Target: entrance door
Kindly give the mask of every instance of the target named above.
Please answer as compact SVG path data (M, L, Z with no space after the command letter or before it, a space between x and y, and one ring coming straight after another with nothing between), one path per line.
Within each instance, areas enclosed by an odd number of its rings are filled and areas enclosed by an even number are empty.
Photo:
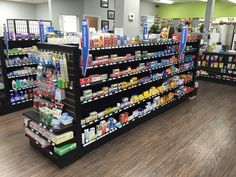
M84 17L88 20L89 24L90 29L91 28L95 28L97 32L98 30L99 18L98 17L86 16Z

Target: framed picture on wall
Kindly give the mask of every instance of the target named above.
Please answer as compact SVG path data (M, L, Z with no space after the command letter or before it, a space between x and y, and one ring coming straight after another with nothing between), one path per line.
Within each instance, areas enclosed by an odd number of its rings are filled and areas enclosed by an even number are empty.
M102 20L101 23L101 29L105 28L107 26L109 30L109 21L107 20Z
M113 20L115 19L115 11L111 10L108 10L107 13L107 18Z
M109 0L100 0L100 7L104 8L108 8L109 6Z

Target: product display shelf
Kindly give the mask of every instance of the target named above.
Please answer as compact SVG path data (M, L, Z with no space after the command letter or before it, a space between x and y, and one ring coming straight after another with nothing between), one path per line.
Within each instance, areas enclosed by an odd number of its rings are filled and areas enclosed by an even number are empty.
M85 104L101 99L114 95L119 93L128 91L134 88L140 87L147 84L157 82L155 81L160 81L164 79L167 79L175 75L183 73L187 71L190 71L195 68L189 68L185 70L184 70L174 73L170 74L170 75L157 78L143 83L141 83L134 85L130 86L130 87L118 90L113 93L111 93L98 97L96 97L92 99L84 101L81 102L82 105ZM159 67L159 69L164 68L175 65L184 63L188 63L188 61L182 61L180 62L179 62L171 64L165 66Z
M20 65L14 65L8 66L6 63L6 59L13 59L11 58L17 57L21 58L28 55L25 53L21 53L11 54L7 55L5 43L3 38L1 38L0 41L0 54L2 69L4 83L5 87L4 91L6 98L6 104L4 104L4 110L0 112L2 113L0 114L5 114L19 110L27 108L32 106L32 98L30 98L13 102L11 102L11 97L10 95L16 91L23 91L32 90L33 88L31 86L20 89L20 88L13 90L11 82L15 79L22 78L32 78L36 79L36 75L34 74L28 74L17 76L9 76L8 78L8 73L18 69L20 69L24 67L34 67L38 66L34 63L28 63ZM31 47L37 44L38 40L18 40L12 41L14 40L10 40L8 41L9 49Z
M108 83L110 81L115 81L119 80L132 76L134 76L144 73L157 70L169 67L171 66L185 63L185 61L179 61L181 62L172 63L174 64L169 64L161 66L145 69L134 73L127 74L113 78L106 79L101 81L85 84L81 85L82 89L83 88L90 86L96 86L102 83Z
M74 128L74 124L70 125L64 125L60 124L60 128L58 129L56 129L41 122L39 117L39 113L35 111L31 110L33 111L30 111L23 113L23 115L31 119L36 122L42 127L57 135L62 133L65 132L70 131L74 131L75 127Z
M112 49L116 49L123 48L121 49L127 48L140 47L155 46L161 47L159 46L174 45L179 44L179 42L177 41L171 41L165 40L167 41L162 41L155 43L138 44L131 45L119 46L107 47L91 48L90 47L90 51L108 50L109 48L109 50ZM187 43L189 43L189 44L198 42L197 38L195 41L195 39L193 40L188 40Z
M216 75L224 75L235 76L236 78L236 69L232 69L234 70L230 69L225 69L225 72L222 72L221 70L222 68L207 67L203 66L199 66L198 68L199 70L203 70L213 74ZM231 71L231 73L228 72Z
M26 63L28 64L23 64L17 65L7 66L7 68L14 68L18 67L31 66L36 66L38 64L32 63Z
M95 51L104 50L119 49L130 48L139 47L154 46L158 46L173 45L178 44L178 42L176 41L161 41L163 42L154 43L148 44L150 43L144 44L139 44L129 45L121 46L107 47L91 48L90 47L90 51Z
M130 109L130 108L133 109L137 107L138 107L144 103L145 103L159 96L161 96L168 93L169 92L173 91L180 87L180 86L189 85L187 84L192 84L192 80L187 82L182 85L177 86L172 88L169 88L164 91L161 93L153 95L150 97L142 100L134 104L128 106L124 108L122 108L114 112L104 116L96 120L84 125L82 125L82 128L87 128L87 127L95 124L100 121L104 120L112 116L114 116L118 114L126 111Z
M25 127L29 129L32 133L34 133L39 136L43 139L47 141L47 142L51 144L47 147L51 146L55 146L54 147L58 146L62 146L67 144L70 143L74 142L74 138L71 138L67 139L64 141L60 143L55 143L49 139L48 139L42 134L33 128L28 125L25 125ZM30 137L30 138L34 139L31 137ZM28 136L27 134L26 136ZM35 141L37 141L36 139Z
M29 89L33 89L37 87L37 85L33 85L35 86L29 86L22 88L14 89L10 90L10 92L19 91Z
M174 99L162 106L159 106L159 108L145 114L129 122L125 123L121 128L117 128L109 131L103 135L98 137L97 138L82 145L85 152L88 152L103 144L112 139L120 135L128 130L149 119L171 108L184 100L190 96L195 96L197 88L192 91L192 92L187 94L182 97ZM157 79L156 84L152 81L142 84L136 87L134 86L130 88L119 90L113 93L105 95L99 98L95 98L96 100L91 99L86 101L81 101L82 111L82 118L87 117L90 111L96 111L98 112L103 111L106 105L108 107L113 105L116 100L119 102L122 97L128 96L137 93L137 95L144 90L153 85L160 85L166 78ZM131 111L144 106L144 104L153 99L159 96L167 94L179 88L177 87L168 89L160 94L154 95L135 104L132 104L127 107L125 107L88 123L82 124L82 129L86 129L90 127L94 127L102 121L109 119L111 117L117 120L119 115L124 112L131 112ZM124 50L121 48L105 51L107 50L93 51L89 52L96 56L109 55L116 53L120 56L124 56L126 52L133 54L137 50L147 51L150 52L159 51L165 49L165 44L159 45L143 45L140 49L139 46L124 48ZM185 52L186 55L195 55L194 67L186 69L177 73L172 73L168 78L172 76L180 74L183 72L193 71L193 79L184 84L194 88L195 81L197 62L200 40L186 44L191 45L196 49L190 52ZM97 90L99 86L100 87L113 84L118 82L118 78L109 78L96 83L82 84L81 87L82 90L93 89ZM153 68L143 71L148 74L158 69L160 71L165 69L169 66L165 66L161 67ZM104 73L110 73L108 69L103 71L99 72L99 68L89 71L89 74ZM129 77L129 75L123 75L125 76L120 76L119 81L123 81ZM139 73L134 74L143 74L142 71ZM116 80L116 82L112 82L112 80ZM133 63L139 63L139 61L135 62ZM143 60L144 63L147 60ZM155 59L158 60L158 58Z
M234 80L225 78L221 76L218 76L218 77L214 75L215 76L203 75L198 75L198 79L208 81L220 83L225 84L236 86L236 79Z
M13 76L9 76L8 79L14 79L18 78L27 77L36 76L36 74L23 74L25 75Z
M175 96L170 100L162 105L125 123L119 128L108 131L103 135L90 142L83 144L82 141L82 134L85 128L90 127L110 118L111 116L117 118L119 113L126 111L131 111L135 109L142 108L149 101L159 96L166 96L170 93L174 93L178 89L183 86L193 88L195 84L195 76L197 61L194 59L194 66L192 67L182 69L177 72L172 73L166 76L131 86L124 89L117 90L117 92L111 93L98 97L93 100L81 101L81 95L83 91L89 88L98 89L103 86L109 85L118 81L124 81L134 75L125 75L119 78L112 79L108 79L92 84L80 84L80 79L85 78L82 75L79 61L81 50L74 46L67 46L47 44L40 43L38 46L39 49L68 53L70 54L70 59L68 62L68 69L70 80L73 84L70 89L66 90L65 110L74 117L73 124L66 127L61 126L60 129L55 129L42 123L39 117L39 113L32 111L25 113L24 115L33 121L38 122L39 125L53 133L60 135L60 134L71 130L74 131L75 135L74 139L69 141L77 142L77 148L74 150L62 156L59 156L53 152L53 145L50 145L50 147L44 148L32 138L29 139L31 145L37 149L61 168L73 162L89 152L120 135L148 120L155 117L181 103L188 98L196 95L196 88L186 94ZM98 112L105 108L105 106L109 106L120 100L124 96L129 96L136 93L140 93L148 89L153 86L158 86L168 79L180 74L187 73L188 75L189 71L192 75L192 79L184 82L184 84L169 88L158 94L149 97L129 106L104 116L96 121L91 122L87 124L81 124L81 120L85 118L85 115L89 115L89 111L98 109ZM170 45L175 45L179 43L177 42L173 44L156 44L120 47L109 48L99 49L90 49L90 53L96 56L108 55L117 53L119 56L123 56L127 53L134 53L135 50L146 50L149 52L159 51ZM102 73L112 74L109 72L116 67L120 67L123 69L133 63L132 67L140 64L138 60L130 62L132 63L113 64L108 67L104 66L99 66L96 68L92 67L88 69L86 77L91 74ZM183 64L190 62L188 61L180 61L182 62L170 64L162 67L155 68L157 72L164 70L168 67L177 66L182 63ZM142 77L147 76L154 72L153 68L141 73L135 73ZM194 46L199 49L199 40L190 43ZM197 50L190 55L198 56L198 52ZM156 58L159 62L162 57L160 59ZM168 59L168 57L164 56L163 57ZM145 59L144 62L149 60Z
M127 123L121 128L115 129L110 132L108 132L104 135L103 135L94 141L90 142L85 144L84 153L87 153L93 150L106 143L128 131L149 120L153 118L156 118L163 113L171 109L185 101L190 97L193 95L190 93L188 94L186 94L181 97L173 99L173 100L164 106L161 106L154 111L151 112L143 115Z
M80 125L79 114L80 116L80 109L76 101L79 100L79 68L79 64L80 50L76 47L72 46L47 44L42 43L38 43L38 48L41 50L53 52L58 53L63 53L67 55L67 60L68 72L70 83L70 88L65 90L66 94L66 100L63 101L64 106L63 110L69 113L74 119L72 124L66 125L60 124L59 128L55 128L44 123L40 120L40 116L38 112L34 110L24 113L24 116L32 121L38 125L41 129L46 130L50 132L55 135L59 136L71 131L73 131L74 136L72 139L68 139L61 143L57 144L46 138L45 136L29 126L25 126L30 129L29 130L48 142L50 146L46 147L41 146L39 142L31 137L29 139L30 144L41 152L61 168L69 164L78 159L81 155L81 137L79 133L81 130L79 129ZM77 147L73 150L61 156L56 154L54 148L57 147L62 147L72 143L76 143ZM40 99L46 99L44 96ZM48 98L47 101L51 101Z
M28 100L18 101L10 104L13 106L17 105L22 104L32 103L33 99L26 99Z
M173 99L162 105L161 105L158 107L152 110L137 117L123 124L122 125L120 128L115 128L111 130L105 134L99 137L98 137L94 140L87 143L83 145L84 147L88 146L93 143L101 139L102 139L107 136L121 129L122 129L133 122L134 122L142 118L144 119L148 117L147 116L155 112L156 111L160 111L164 109L166 108L164 107L168 107L171 103L176 102L179 100L183 99L184 96L189 94L185 94Z
M115 62L104 64L93 66L88 67L88 69L94 69L98 68L107 67L114 65L128 64L129 63L140 61L146 61L155 60L159 58L164 58L176 55L178 55L178 52L174 52L176 53L168 53L164 55L162 55L155 57L151 57L137 58L129 60L117 62Z
M235 85L236 79L236 53L226 53L208 52L204 52L200 58L199 57L198 66L198 79L203 80L216 82L224 84Z

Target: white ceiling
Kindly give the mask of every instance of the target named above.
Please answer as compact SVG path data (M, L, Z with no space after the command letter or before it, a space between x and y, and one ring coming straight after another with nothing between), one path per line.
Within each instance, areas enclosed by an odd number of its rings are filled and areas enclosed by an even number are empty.
M29 3L37 4L44 3L48 2L48 0L0 0L3 1L7 1L16 2Z
M198 1L198 2L202 0L172 0L170 0L175 2L173 3L177 3L190 2L194 2ZM157 1L155 0L142 0L145 1L155 3L157 3L158 0Z

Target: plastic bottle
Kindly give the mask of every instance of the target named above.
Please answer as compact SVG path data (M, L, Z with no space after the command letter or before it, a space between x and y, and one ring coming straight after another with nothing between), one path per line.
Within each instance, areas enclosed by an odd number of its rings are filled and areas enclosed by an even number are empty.
M29 95L28 94L26 90L24 96L25 100L28 100L29 99Z
M31 82L29 77L27 80L27 86L30 87L31 86Z
M7 58L5 61L6 66L9 66L9 60Z
M32 77L31 80L30 85L33 86L34 86L34 79Z
M24 82L24 80L22 79L20 79L20 88L24 88L25 87Z
M23 79L23 86L25 89L28 85L28 81L25 79Z
M31 90L27 93L29 94L29 98L32 99L33 99L33 91Z
M20 93L20 99L22 102L25 98L24 92L22 90Z
M21 84L20 81L21 80L16 80L16 88L19 89L20 89Z
M12 82L12 89L15 90L17 89L16 81L14 79Z
M11 103L14 103L15 102L15 98L13 93L11 93L10 96Z

